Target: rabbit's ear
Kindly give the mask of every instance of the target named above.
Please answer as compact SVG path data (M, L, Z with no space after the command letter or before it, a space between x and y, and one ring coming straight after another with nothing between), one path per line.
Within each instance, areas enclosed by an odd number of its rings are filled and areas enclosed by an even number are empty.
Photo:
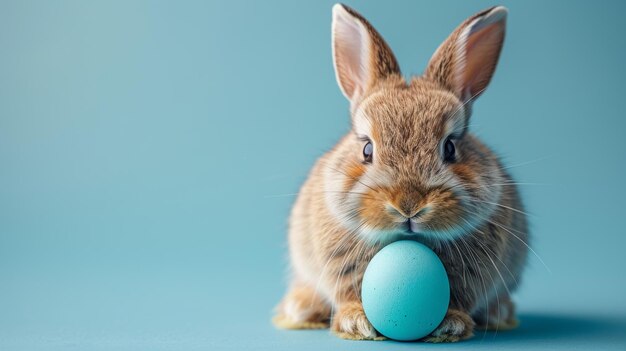
M351 102L353 107L361 97L380 80L391 74L400 72L397 62L391 50L377 31L372 27L370 23L354 10L342 4L337 4L333 6L332 41L333 59L337 82L342 92Z
M486 89L495 70L504 40L507 11L505 7L497 6L477 14L463 22L440 46L431 59L425 72L427 78L438 83L443 87L455 93L463 103L469 104Z

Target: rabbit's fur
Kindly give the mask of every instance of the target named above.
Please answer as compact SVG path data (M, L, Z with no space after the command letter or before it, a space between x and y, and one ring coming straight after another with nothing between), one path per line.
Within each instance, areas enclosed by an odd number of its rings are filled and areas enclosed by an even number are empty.
M318 160L301 190L291 213L288 237L292 272L289 290L279 305L274 320L278 326L286 328L329 328L339 336L352 339L374 339L380 337L365 316L360 300L360 287L364 271L372 256L383 246L397 239L415 239L431 247L443 262L450 280L451 298L448 312L442 324L424 340L435 342L462 340L471 337L475 327L501 329L516 327L516 320L510 294L518 285L527 254L527 223L515 184L492 151L467 130L472 102L487 86L495 69L504 38L506 9L500 6L488 9L465 20L436 51L422 76L407 81L402 77L395 57L383 39L369 23L355 11L338 3L333 9L333 55L338 84L351 105L352 130L331 150ZM364 158L364 146L369 142L373 147L372 160ZM454 147L454 159L444 159L443 153L449 154L448 138Z

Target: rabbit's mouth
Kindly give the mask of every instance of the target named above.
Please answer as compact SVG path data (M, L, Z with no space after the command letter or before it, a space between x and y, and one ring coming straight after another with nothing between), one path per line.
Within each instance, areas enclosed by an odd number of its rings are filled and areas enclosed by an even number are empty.
M424 234L424 226L420 223L419 223L412 219L407 219L403 224L405 234Z

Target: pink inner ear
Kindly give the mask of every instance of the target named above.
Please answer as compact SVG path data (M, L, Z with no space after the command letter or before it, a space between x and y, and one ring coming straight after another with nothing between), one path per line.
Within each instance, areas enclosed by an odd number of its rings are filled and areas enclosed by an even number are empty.
M466 57L463 81L464 90L468 92L470 96L466 96L466 100L479 95L487 86L493 74L498 60L504 37L504 24L502 20L494 23L487 25L469 34L466 44Z
M357 31L353 31L348 34L339 34L335 42L337 74L340 82L346 94L353 98L360 83L362 85L362 69L361 54L362 54L360 33ZM351 38L347 40L345 36L351 36Z
M362 24L360 24L356 18L347 12L340 4L339 7L333 9L333 30L334 60L336 71L336 75L340 86L347 98L352 100L358 95L367 83L367 62L363 61L369 59L368 39Z

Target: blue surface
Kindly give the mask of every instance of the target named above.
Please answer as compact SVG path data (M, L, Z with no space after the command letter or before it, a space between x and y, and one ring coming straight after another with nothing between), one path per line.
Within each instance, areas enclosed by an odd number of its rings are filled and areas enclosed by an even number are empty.
M474 106L471 128L500 153L519 182L532 223L534 250L517 299L522 323L518 331L479 335L465 346L340 341L326 332L278 332L269 323L272 308L286 288L286 220L293 198L314 160L349 128L348 105L336 85L331 61L330 38L331 1L281 2L1 1L0 8L0 312L0 350L145 350L242 349L289 350L438 348L447 349L479 344L486 349L617 350L625 349L626 309L624 202L626 198L623 99L626 79L625 2L503 1L510 11L506 44L492 85ZM347 1L372 21L392 46L406 75L420 72L439 43L466 17L494 3L486 1L375 1Z
M361 292L363 308L368 320L378 332L391 339L407 341L420 339L429 335L441 322L446 314L450 300L450 287L446 270L443 264L433 251L424 245L415 241L405 240L400 240L386 246L375 255L369 263L363 277Z

